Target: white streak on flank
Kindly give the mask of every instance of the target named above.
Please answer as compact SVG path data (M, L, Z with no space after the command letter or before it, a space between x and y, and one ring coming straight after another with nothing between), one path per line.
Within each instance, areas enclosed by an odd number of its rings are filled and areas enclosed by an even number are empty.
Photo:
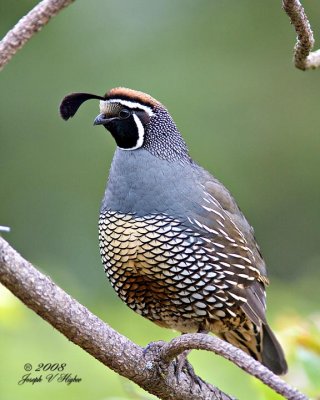
M136 102L129 101L129 100L118 99L114 98L116 99L102 100L100 100L100 111L103 112L103 110L108 104L113 103L117 103L121 104L126 107L133 109L137 108L138 109L145 111L149 116L153 116L154 114L151 108L149 107Z
M223 302L227 301L226 300L226 298L222 297L218 296L220 295L215 294L215 296L217 299L222 301Z
M207 193L208 197L210 203L215 205L219 207L221 207L220 203L214 198L211 194ZM205 191L206 191L206 189L204 185L201 185Z
M220 227L221 225L224 229L224 224L219 220L216 221L219 223Z
M203 225L203 228L210 233L212 233L216 235L220 234L216 231L217 230L212 229L205 225Z
M209 265L214 268L214 272L215 271L219 269L221 270L222 269L220 265L219 264L211 263Z
M252 271L259 273L259 271L256 267L250 266L247 267Z
M226 282L232 285L237 285L237 282L235 281L230 280L226 280Z
M194 223L190 217L187 217L187 218L191 224L195 224Z
M246 251L248 251L252 253L253 253L250 248L249 248L246 246L238 246L241 248Z
M229 292L229 296L230 294L235 300L242 301L246 303L247 301L247 299L243 297L237 295L231 292Z
M223 236L227 237L226 238L230 237L228 235L223 229L219 228L219 232L221 232Z
M220 265L227 267L230 267L230 264L226 262L220 261Z
M226 253L216 252L217 255L222 258L228 259L228 255L224 254Z
M225 248L225 246L219 243L213 242L213 244L217 247L221 248L221 249Z
M235 222L230 219L230 221L234 227L237 233L239 234L240 238L240 242L244 244L246 244L247 243L245 238L243 234L236 224L235 223Z
M203 207L206 211L211 212L213 212L213 209L209 207L207 207L203 205L202 204L202 209ZM204 198L203 198L206 202L210 203L210 201L208 199Z
M225 217L219 212L215 210L212 210L212 212L213 212L217 215L223 220L225 220Z
M222 220L225 220L225 217L219 212L209 207L203 206L202 206L204 209L210 212L212 212L219 216Z
M227 307L227 311L232 317L236 317L236 314L228 308Z
M229 270L224 270L223 273L229 275L234 276L235 275L233 271Z
M236 225L234 225L240 237L240 242L244 244L245 245L247 243L245 238L243 234Z
M216 283L216 285L220 290L224 290L229 288L229 285L226 284L224 280L223 284L222 282Z
M209 253L213 253L217 250L213 247L209 248L206 248L206 249ZM211 257L213 256L209 255L207 256ZM211 244L211 241L210 242Z
M233 253L228 253L228 255L235 258L239 258L242 259L250 264L251 264L251 261L246 257Z
M250 279L250 277L246 274L241 273L236 276L238 276L244 279Z
M232 264L232 266L240 269L244 269L247 268L243 265L235 263L236 264Z
M118 147L121 148L123 150L134 150L139 148L143 145L144 137L144 128L139 118L136 114L133 114L133 117L137 127L138 133L138 138L137 142L135 146L130 148L124 148Z
M201 228L203 228L203 226L198 220L194 218L194 222Z

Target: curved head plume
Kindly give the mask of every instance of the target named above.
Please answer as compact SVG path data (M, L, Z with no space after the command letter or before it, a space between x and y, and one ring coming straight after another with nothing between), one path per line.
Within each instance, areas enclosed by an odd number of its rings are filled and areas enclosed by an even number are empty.
M121 87L110 89L104 96L81 92L77 93L72 93L64 97L60 105L60 114L63 119L67 120L75 115L81 105L86 101L92 99L96 99L104 101L115 99L126 101L135 102L139 104L144 104L152 108L158 106L162 106L161 103L156 100L149 95L138 91Z
M119 148L126 150L135 150L142 147L160 158L171 159L175 159L187 156L188 152L185 144L170 115L164 106L158 101L149 95L142 92L121 87L118 87L110 90L103 96L87 93L73 93L66 96L62 101L60 105L60 114L65 121L74 116L81 105L86 101L92 99L96 99L100 100L100 114L94 119L94 125L103 125L113 136Z
M97 95L86 93L71 93L63 98L59 108L61 117L65 120L68 120L69 118L74 116L81 105L86 101L90 99L95 99L104 100L104 97L99 96Z

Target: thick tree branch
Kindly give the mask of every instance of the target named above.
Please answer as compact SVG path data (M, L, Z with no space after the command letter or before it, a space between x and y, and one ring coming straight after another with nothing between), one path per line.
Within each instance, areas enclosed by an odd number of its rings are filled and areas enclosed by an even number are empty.
M13 27L0 42L0 71L5 66L16 53L20 49L24 46L27 41L45 25L49 22L51 18L58 14L61 10L70 4L75 0L43 0L36 6Z
M283 0L282 5L285 12L286 12L295 28L297 35L297 40L296 44L294 48L294 63L297 68L302 70L315 69L320 67L320 50L312 52L314 44L314 39L312 30L307 16L302 5L299 0Z
M4 239L0 237L0 282L24 303L74 343L78 345L98 360L121 375L133 381L146 390L162 399L191 400L217 399L222 400L228 400L232 398L209 384L204 384L201 388L193 382L190 376L183 372L178 383L174 375L174 363L163 363L160 358L160 347L156 345L152 346L146 351L115 331L53 283L51 279L42 274L16 252Z
M169 343L160 342L152 344L145 349L138 346L114 330L95 316L88 310L67 294L20 256L4 239L0 237L0 282L4 285L23 302L73 342L78 345L101 362L121 375L133 381L146 390L162 399L190 400L211 399L229 400L232 398L210 384L204 383L200 386L194 382L187 372L182 372L178 383L174 375L175 361L171 361L183 351L189 349L200 349L212 351L232 361L249 373L257 377L270 387L288 399L295 400L306 400L307 398L243 352L217 338L202 334L193 334L184 335L173 340Z

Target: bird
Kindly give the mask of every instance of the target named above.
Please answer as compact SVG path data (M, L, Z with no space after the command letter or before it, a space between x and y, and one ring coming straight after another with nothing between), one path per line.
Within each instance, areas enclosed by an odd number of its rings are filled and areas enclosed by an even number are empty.
M146 93L122 87L110 89L104 96L87 93L72 93L64 97L60 105L60 115L65 121L74 116L84 102L91 99L99 100L100 112L94 121L94 125L102 125L113 137L117 145L111 165L107 184L101 205L99 220L99 240L100 252L105 272L117 294L132 310L162 327L173 329L183 334L196 332L211 333L241 349L278 375L285 374L288 368L282 348L266 320L266 287L269 283L265 263L251 227L232 196L222 183L192 159L185 141L166 107Z

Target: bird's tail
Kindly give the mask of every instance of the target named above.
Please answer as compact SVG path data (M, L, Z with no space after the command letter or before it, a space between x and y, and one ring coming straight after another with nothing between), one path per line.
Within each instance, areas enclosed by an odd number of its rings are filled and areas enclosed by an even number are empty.
M281 375L286 373L288 368L282 348L275 336L268 325L263 323L261 327L256 326L249 319L247 322L237 329L228 331L220 334L219 336L223 339L244 351L255 359L259 361L277 375Z

